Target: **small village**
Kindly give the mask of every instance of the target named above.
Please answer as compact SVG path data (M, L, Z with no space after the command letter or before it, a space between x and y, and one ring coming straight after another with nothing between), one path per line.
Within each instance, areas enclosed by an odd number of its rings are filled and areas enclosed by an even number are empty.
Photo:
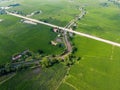
M80 60L80 57L76 57L71 54L72 53L73 53L78 50L74 48L72 49L73 46L71 46L70 41L68 39L69 37L73 37L73 34L72 33L68 33L68 34L65 32L56 27L54 27L53 29L52 27L52 32L56 33L57 35L57 37L53 40L51 40L49 44L50 44L55 47L56 46L60 48L62 48L66 47L64 51L59 55L55 56L57 55L47 55L49 56L44 55L44 51L40 50L38 50L38 53L35 53L31 51L28 49L25 50L19 53L17 53L13 55L12 56L11 60L11 64L9 64L9 68L10 70L9 72L5 72L0 75L3 75L7 73L13 72L17 70L18 67L20 71L21 70L25 68L32 67L36 67L40 66L45 67L50 67L56 63L58 63L62 61L66 61L64 62L68 67L72 65L73 65L75 61L74 60L79 60L78 61ZM81 14L77 18L76 17L74 22L74 20L69 23L66 27L71 27L71 30L76 28L77 26L76 22L78 19L79 21L81 17L82 18L85 13L83 15L83 12L81 16ZM37 23L34 23L34 22L22 19L21 20L20 22L23 23L37 25ZM32 13L31 15L32 15L39 14L40 12L35 11L34 14ZM1 71L2 69L6 69L1 66ZM17 11L16 11L12 13L17 13ZM30 15L26 15L26 16L30 17ZM68 59L67 61L65 60ZM73 57L74 59L73 61ZM24 63L24 67L23 65Z

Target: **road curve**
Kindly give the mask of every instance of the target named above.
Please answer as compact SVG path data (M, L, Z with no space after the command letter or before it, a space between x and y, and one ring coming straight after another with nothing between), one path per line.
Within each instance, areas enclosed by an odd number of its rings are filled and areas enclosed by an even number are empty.
M44 21L40 21L35 19L30 18L17 14L11 13L7 11L6 11L8 15L16 16L17 17L28 20L34 22L48 26L52 27L56 27L60 29L61 30L62 30L73 33L78 35L92 39L106 43L112 45L120 47L120 43L115 42L101 38L87 34L75 31L62 27L55 25L43 22Z

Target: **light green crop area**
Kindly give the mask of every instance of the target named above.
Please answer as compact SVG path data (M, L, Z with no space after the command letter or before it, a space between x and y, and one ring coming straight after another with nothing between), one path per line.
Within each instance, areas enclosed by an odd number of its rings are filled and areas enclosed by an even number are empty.
M81 56L82 58L80 62L75 64L71 69L69 75L59 88L59 90L69 90L70 88L73 90L119 90L120 88L119 84L120 82L120 72L119 68L120 64L120 48L106 44L93 40L82 37L76 35L73 41L78 49L78 50L75 55L77 56ZM108 2L104 0L105 1L92 0L88 0L90 1L86 1L88 6L86 7L87 13L87 14L84 19L83 19L78 23L78 27L77 31L80 31L86 33L113 41L120 42L120 36L119 38L120 32L119 24L120 22L120 16L119 18L120 12L120 8L112 3ZM108 3L108 7L105 7L101 6L101 3L105 3L107 2ZM92 1L97 1L93 3Z

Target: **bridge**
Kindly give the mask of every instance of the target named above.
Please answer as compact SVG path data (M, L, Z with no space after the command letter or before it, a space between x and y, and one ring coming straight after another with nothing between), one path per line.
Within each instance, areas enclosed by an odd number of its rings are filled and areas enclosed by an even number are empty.
M70 29L62 27L48 23L34 19L30 18L17 14L6 11L7 14L10 15L24 19L37 23L41 24L51 27L55 28L53 27L55 27L61 30L62 30L72 33L82 36L88 38L96 40L102 42L112 45L120 47L120 43L115 42L101 38L87 34L80 32L74 31Z

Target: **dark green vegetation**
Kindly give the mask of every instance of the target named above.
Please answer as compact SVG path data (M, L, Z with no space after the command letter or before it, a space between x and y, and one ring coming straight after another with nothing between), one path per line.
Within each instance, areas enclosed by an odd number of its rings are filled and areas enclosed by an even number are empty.
M67 69L64 65L60 64L57 64L52 67L48 69L43 69L45 70L38 68L40 67L31 70L31 69L26 71L22 71L18 73L17 74L15 77L5 83L1 85L0 86L0 90L9 90L7 89L12 90L49 90L47 89L52 90L56 89L59 84L64 76L65 76Z
M0 88L1 90L5 90L9 89L13 90L17 89L18 90L25 89L23 90L29 89L36 90L41 88L45 90L55 90L58 86L58 90L120 90L120 72L119 68L120 64L120 58L119 54L120 52L120 48L89 39L75 35L75 36L72 40L72 41L75 45L76 48L77 46L77 51L74 55L82 58L80 61L75 63L75 65L71 66L70 71L70 72L66 78L64 79L62 84L59 83L63 78L65 75L66 70L64 66L60 64L55 64L55 66L45 69L39 70L37 69L24 71L17 73L17 75L11 79L1 85ZM120 14L120 8L112 2L108 2L108 0L69 0L74 2L72 2L72 3L67 0L30 0L29 2L24 0L21 0L18 2L22 4L22 8L18 7L17 7L12 10L16 9L22 11L23 10L24 14L28 14L32 12L37 9L43 10L43 14L39 15L31 16L34 18L45 20L48 22L62 26L65 26L73 17L79 13L77 7L78 9L79 5L85 6L87 13L87 14L83 19L78 22L77 29L75 30L86 33L107 39L118 42L120 42L119 32ZM0 47L0 52L4 52L3 54L9 55L10 57L11 52L13 53L20 52L25 49L29 47L34 51L36 51L40 49L44 50L46 53L50 54L57 53L57 49L54 49L57 47L53 47L51 51L50 49L45 47L51 45L44 43L45 38L49 39L51 36L55 36L55 34L50 34L53 32L49 32L50 28L40 25L36 26L26 25L19 23L19 19L9 16L0 16L0 18L6 18L6 20L0 24L4 24L2 26L0 25L1 30L0 35L1 33L0 38L2 47ZM14 42L11 43L11 39L14 41L18 40L18 42L14 44ZM38 70L38 73L33 73L34 70ZM0 62L4 62L4 60L0 58ZM43 34L43 38L42 38L37 39L39 36L40 38ZM41 31L40 27L45 29ZM24 29L28 28L31 30L26 30ZM40 39L40 42L36 41L36 39L38 40ZM8 49L3 45L7 45ZM38 35L38 32L43 33ZM10 28L11 29L6 29L6 27ZM5 21L9 19L9 22ZM37 42L34 45L33 42ZM36 38L33 40L34 36ZM10 51L7 53L5 51ZM58 84L58 83L60 84L60 88ZM56 83L57 80L59 82L57 83ZM107 6L105 6L106 4L107 2ZM56 37L51 38L53 39ZM16 84L16 86L13 85ZM17 28L18 30L15 29ZM59 52L59 47L58 50Z

